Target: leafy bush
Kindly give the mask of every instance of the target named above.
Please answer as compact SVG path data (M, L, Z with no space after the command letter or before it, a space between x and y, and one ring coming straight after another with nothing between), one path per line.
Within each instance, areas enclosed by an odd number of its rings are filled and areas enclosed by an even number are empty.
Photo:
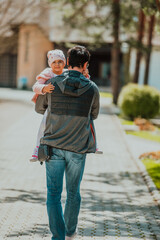
M136 117L151 118L158 114L159 113L160 105L160 92L156 89L152 87L148 86L142 86L135 84L129 84L125 86L124 86L119 96L118 103L121 109L123 114L127 117L133 119Z

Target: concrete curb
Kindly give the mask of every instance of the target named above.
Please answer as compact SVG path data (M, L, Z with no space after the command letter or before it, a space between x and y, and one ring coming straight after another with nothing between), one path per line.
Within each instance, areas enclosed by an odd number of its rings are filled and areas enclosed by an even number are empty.
M115 114L115 118L114 118L125 142L127 150L129 153L131 157L131 158L135 163L144 181L148 188L148 189L154 200L160 209L160 194L158 190L153 181L149 175L143 163L138 159L134 157L131 151L128 143L126 139L126 134L117 116Z

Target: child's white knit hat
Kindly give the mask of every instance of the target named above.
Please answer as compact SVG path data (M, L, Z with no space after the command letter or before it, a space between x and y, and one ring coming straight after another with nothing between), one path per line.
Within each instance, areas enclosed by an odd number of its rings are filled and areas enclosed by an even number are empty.
M62 60L66 65L66 61L63 51L56 49L54 50L52 50L47 53L48 60L48 64L51 68L51 64L56 60Z

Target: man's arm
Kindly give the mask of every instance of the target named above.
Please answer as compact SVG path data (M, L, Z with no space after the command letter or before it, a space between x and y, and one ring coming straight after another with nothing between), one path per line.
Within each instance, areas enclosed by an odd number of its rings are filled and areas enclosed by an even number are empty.
M35 108L35 110L37 113L44 114L45 111L48 107L48 94L44 94L46 95L39 95L36 101Z
M92 106L91 113L92 120L94 120L98 117L100 104L99 100L100 102L100 97L98 88L95 84L94 91L95 91L94 96L93 102Z

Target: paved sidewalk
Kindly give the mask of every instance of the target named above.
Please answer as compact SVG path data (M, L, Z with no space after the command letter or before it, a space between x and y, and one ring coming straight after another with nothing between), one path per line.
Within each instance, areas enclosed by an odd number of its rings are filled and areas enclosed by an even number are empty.
M138 161L132 154L126 143L126 139L116 116L110 114L106 114L109 108L106 104L104 99L102 99L102 107L100 117L95 121L97 131L98 143L104 151L103 155L90 154L87 158L86 166L81 190L82 198L81 212L79 218L78 233L77 240L88 240L93 239L98 240L119 239L124 240L128 239L137 240L141 239L148 240L153 239L160 240L160 211L141 174ZM1 135L0 142L0 162L1 166L0 171L0 240L40 240L42 239L49 240L51 236L48 229L48 222L45 203L46 199L45 172L45 167L37 163L30 163L29 160L31 154L36 140L36 135L42 116L35 113L33 104L28 104L32 95L32 92L26 92L15 91L16 95L12 93L15 90L0 89L0 131ZM3 101L3 95L10 97ZM63 204L65 197L65 193L63 196Z

